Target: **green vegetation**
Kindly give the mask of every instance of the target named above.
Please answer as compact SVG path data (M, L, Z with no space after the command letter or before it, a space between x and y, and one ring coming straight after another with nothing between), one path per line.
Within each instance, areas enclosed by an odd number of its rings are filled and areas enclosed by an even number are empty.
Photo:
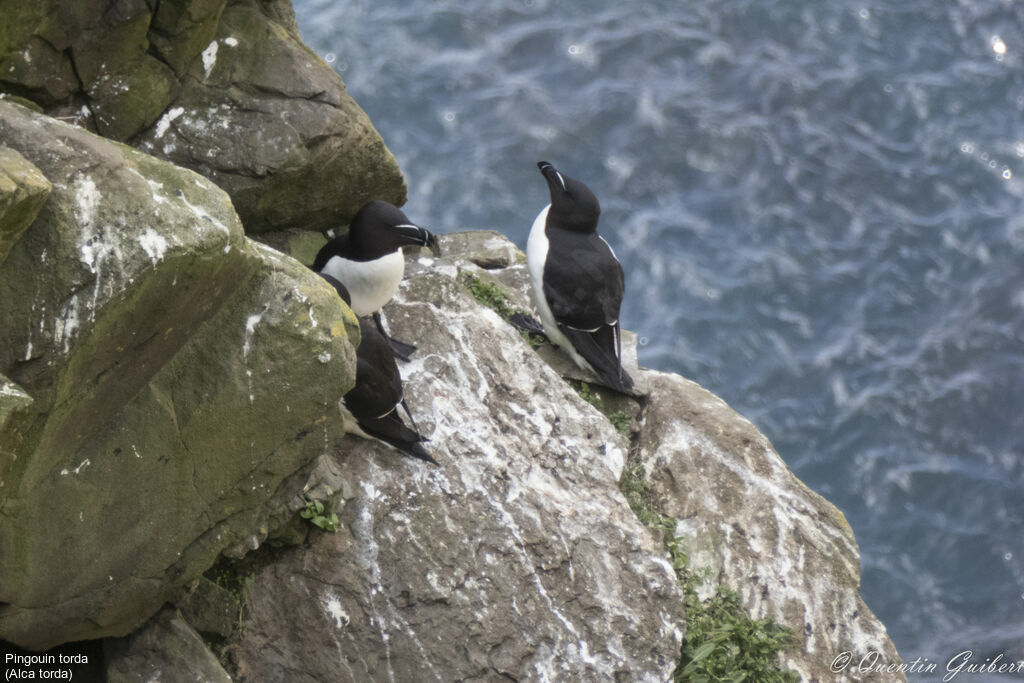
M649 496L649 491L644 476L642 462L631 454L619 482L619 487L637 518L667 547L671 544L675 544L676 540L674 535L676 522L674 518L663 515L652 508Z
M337 514L332 512L328 515L324 514L325 509L324 505L321 501L305 499L305 509L300 511L300 517L306 520L311 524L327 532L333 533L338 531L339 525L339 520Z
M574 388L581 397L605 415L619 434L629 439L632 417L628 412L621 410L610 410L600 396L588 382L573 380L568 380L570 385Z
M243 631L245 610L247 603L247 591L253 580L253 574L248 564L221 556L213 566L204 573L205 577L230 593L234 602L233 608L235 612L235 630L239 632Z
M778 683L794 683L800 679L795 672L778 670L776 655L792 642L792 631L769 618L752 620L741 606L738 594L727 587L720 587L714 596L702 602L697 595L696 587L705 576L705 572L692 568L681 538L674 536L675 520L660 513L652 507L642 465L633 451L620 480L620 489L637 517L665 546L670 555L673 567L684 593L687 628L674 678L676 682L699 683L723 682Z
M481 304L490 308L506 321L517 312L526 312L510 307L508 300L508 296L499 285L485 281L467 272L462 272L460 279L462 283Z
M504 320L508 322L512 316L518 314L530 316L530 312L519 308L515 308L509 303L508 296L502 287L494 283L485 281L468 272L463 272L460 277L460 281L481 304L493 310ZM520 329L519 333L531 346L535 348L545 343L546 339L539 335L535 335Z
M716 594L703 603L698 598L691 582L680 579L686 593L687 634L681 650L681 658L675 674L675 680L699 683L718 681L748 681L760 683L794 683L800 679L795 672L778 670L775 656L792 642L792 632L769 618L753 620L743 610L737 592L721 587Z
M581 381L570 382L576 389L581 398L600 410L600 406L601 398L593 389L589 383Z

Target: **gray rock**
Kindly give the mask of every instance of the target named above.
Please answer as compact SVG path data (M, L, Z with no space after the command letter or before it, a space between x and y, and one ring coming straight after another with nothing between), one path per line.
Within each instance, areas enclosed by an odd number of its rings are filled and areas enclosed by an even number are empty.
M782 656L783 665L798 672L804 681L865 680L906 680L902 673L857 674L853 665L843 676L830 671L830 664L844 652L853 652L856 659L878 652L880 663L898 665L901 661L884 627L861 599L859 554L852 530L839 510L798 481L766 439L752 424L707 390L679 376L647 371L645 376L649 390L638 444L654 507L678 520L676 534L684 538L693 569L708 569L707 580L698 592L705 599L721 584L736 590L751 618L771 617L794 630L796 641Z
M71 34L81 34L85 24L84 15L96 10L94 3L68 3L62 22L53 21L58 10L57 2L34 2L30 3L7 3L4 8L4 31L0 32L0 88L5 92L26 97L44 106L50 107L69 102L81 85L75 73L69 50Z
M175 73L180 78L184 76L193 60L208 46L215 36L221 15L228 0L179 0L175 2L164 2L158 3L149 28L148 36L154 51Z
M199 633L222 637L229 637L238 626L242 606L232 593L204 576L197 579L187 593L177 601L183 619Z
M659 549L626 507L614 485L622 470L626 444L599 413L581 400L505 321L470 297L461 280L465 273L503 285L511 308L529 305L521 254L499 234L480 232L442 236L443 259L408 254L406 282L384 312L393 334L420 345L411 363L401 365L410 405L442 466L437 469L406 458L385 446L348 436L335 451L296 473L287 489L334 503L342 524L338 534L310 531L305 545L261 558L249 582L245 627L229 639L228 654L239 680L407 680L479 678L667 680L676 662L682 623L680 591ZM722 585L735 589L751 618L770 616L796 633L796 642L779 661L809 681L837 680L829 665L841 652L878 653L887 664L901 661L884 629L860 599L858 558L853 534L838 511L799 482L753 426L708 392L677 376L637 369L643 412L633 444L643 461L654 508L675 517L694 569L707 571L699 592L706 598ZM303 499L281 493L275 503L278 510L299 511ZM898 680L899 674L873 674L861 680ZM622 399L615 407L629 412L636 400ZM842 680L859 680L852 669Z
M397 297L384 309L392 332L419 345L412 362L401 366L411 410L441 468L412 460L381 444L348 437L335 452L335 471L319 476L331 480L327 490L344 492L338 510L342 528L336 534L311 533L307 547L291 549L255 574L249 588L247 624L228 648L241 680L327 681L492 679L503 676L531 680L667 680L676 665L683 628L680 586L662 550L633 515L617 487L628 446L602 415L576 395L537 355L512 327L475 301L458 281L459 265L444 262L418 270L414 261Z
M331 288L301 264L245 237L226 195L203 177L19 107L0 102L0 135L53 181L53 193L0 269L0 369L5 376L0 403L0 604L0 638L39 650L62 642L128 633L201 574L229 547L257 544L280 513L272 500L335 437L336 401L354 384L354 345L358 340L358 323Z
M216 35L193 62L177 99L156 124L137 139L140 148L206 175L229 193L248 231L254 232L290 228L321 230L346 224L365 202L376 197L401 206L407 194L396 162L368 118L347 93L339 76L283 26L263 13L262 5L252 0L230 4L223 12Z
M164 609L153 620L128 638L109 642L106 647L107 673L107 683L149 683L155 681L170 683L200 681L204 683L230 683L231 678L206 646L202 639L174 610Z
M626 367L635 378L644 408L637 442L655 509L679 520L676 533L685 540L694 570L709 570L700 597L709 598L720 585L736 590L751 618L770 616L796 633L796 642L782 657L783 665L796 671L807 681L837 680L829 665L844 652L855 653L858 658L878 653L880 663L897 665L902 661L882 625L860 597L859 554L853 532L840 511L797 480L761 432L717 397L680 376L639 369L635 364L635 335L625 333ZM444 237L445 257L461 260L463 271L499 250L496 235L482 232ZM513 257L503 269L472 273L504 285L512 306L529 307L529 286L524 267ZM543 345L537 352L556 371L568 378L589 379L556 348ZM901 673L863 674L859 680L905 680ZM852 681L859 675L851 666L845 675Z
M470 263L486 270L504 270L513 265L525 265L525 255L498 230L477 230L438 235L442 263Z
M149 53L148 33L152 15L149 5L143 0L88 0L77 2L29 3L5 8L5 25L10 16L10 26L0 47L0 89L30 98L47 108L49 113L70 113L86 102L87 116L98 132L113 139L126 140L153 123L174 97L179 86L173 71L162 61Z
M313 263L316 255L327 240L324 234L307 230L294 228L289 230L271 231L252 235L252 238L294 258L301 263L309 265Z
M0 369L35 399L35 412L60 415L51 425L66 424L66 432L35 429L20 435L0 434L0 443L16 450L10 439L26 437L35 444L50 444L44 449L54 461L68 454L66 444L86 438L151 377L217 309L258 264L246 254L246 241L226 195L201 177L21 107L0 101L0 136L53 182L53 191L30 228L18 239L0 270L0 319L11 322L0 327ZM35 466L48 470L57 463L36 461Z

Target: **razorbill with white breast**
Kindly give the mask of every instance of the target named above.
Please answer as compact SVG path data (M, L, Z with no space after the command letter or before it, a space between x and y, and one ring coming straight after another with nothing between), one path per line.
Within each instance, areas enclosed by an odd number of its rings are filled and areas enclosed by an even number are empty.
M401 248L407 245L425 246L437 252L437 240L433 234L410 221L402 211L386 201L374 200L364 205L352 219L347 233L331 240L319 250L312 266L313 270L332 277L345 285L351 296L351 307L357 316L372 315L381 333L387 336L380 318L380 309L396 292L404 273L404 259ZM396 355L406 360L416 347L388 338Z
M564 349L581 368L592 371L609 387L624 393L632 391L633 381L622 367L619 313L624 291L624 273L611 248L596 232L600 209L598 200L585 184L562 174L547 162L539 162L538 166L549 187L551 203L540 212L532 226L527 243L527 262L538 311L544 331L552 343Z
M380 333L368 316L359 316L361 340L357 350L356 384L343 398L340 407L346 431L368 439L374 439L385 443L410 456L435 464L439 464L423 446L424 439L415 427L415 422L404 399L401 379L389 341ZM346 286L330 275L320 273L323 278L333 286L343 300L349 303L351 298ZM415 428L411 429L404 424L398 411L400 405Z

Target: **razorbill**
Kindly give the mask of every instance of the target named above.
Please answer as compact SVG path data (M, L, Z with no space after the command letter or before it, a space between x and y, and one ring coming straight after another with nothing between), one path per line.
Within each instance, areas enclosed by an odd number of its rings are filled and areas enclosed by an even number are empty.
M351 308L357 316L372 315L381 333L387 337L380 316L380 309L396 292L404 273L404 259L401 248L406 245L425 246L437 252L437 240L433 234L410 221L402 211L386 201L374 200L364 205L353 218L346 234L333 238L319 250L312 266L313 270L332 277L345 285L351 296ZM388 338L396 355L406 360L416 347Z
M600 209L598 200L585 184L562 174L547 162L539 162L538 166L549 187L551 203L540 212L533 224L527 243L527 262L538 311L544 331L552 343L564 349L581 368L592 371L611 388L626 393L632 391L633 381L622 367L619 311L624 291L624 273L611 248L596 232Z
M368 316L358 316L362 339L357 349L356 384L341 400L340 408L347 432L386 443L405 454L437 465L438 463L422 445L425 440L418 432L403 395L402 383L391 346ZM320 273L325 280L332 285L346 304L352 300L346 285L329 275ZM400 405L415 428L411 429L404 424L398 411Z

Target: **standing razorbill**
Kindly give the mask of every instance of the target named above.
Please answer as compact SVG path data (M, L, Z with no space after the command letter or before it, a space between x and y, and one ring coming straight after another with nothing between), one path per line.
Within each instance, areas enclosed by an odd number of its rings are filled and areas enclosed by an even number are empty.
M351 296L351 308L357 316L372 315L381 333L387 336L380 318L380 308L389 301L396 291L404 273L404 259L401 248L406 245L425 246L437 252L437 238L425 229L411 222L401 210L389 203L381 200L373 200L364 205L353 218L347 233L331 240L319 250L312 266L313 270L332 277L344 284ZM388 338L396 355L406 360L416 347Z
M624 273L611 248L596 232L600 209L597 199L584 183L563 175L547 162L539 162L538 166L549 187L551 203L540 212L532 226L527 242L527 261L538 310L545 333L551 342L565 350L581 368L595 372L609 387L625 393L632 391L633 381L622 368L619 311L624 291Z
M415 422L404 399L401 379L389 342L366 316L359 316L361 341L357 349L356 385L343 397L340 407L346 431L368 439L380 440L407 455L435 464L439 464L421 444L426 440L415 429ZM328 274L320 273L323 278L335 288L342 300L349 304L351 298L346 286ZM400 405L413 423L414 430L404 424L398 411Z

